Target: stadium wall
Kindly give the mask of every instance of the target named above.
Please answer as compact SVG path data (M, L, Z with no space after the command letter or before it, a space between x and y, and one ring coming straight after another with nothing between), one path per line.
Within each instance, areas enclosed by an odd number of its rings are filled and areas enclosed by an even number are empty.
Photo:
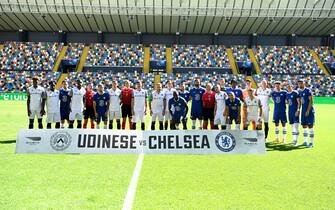
M103 40L107 43L124 43L137 44L141 43L147 45L154 43L167 45L167 46L175 44L202 44L206 45L215 44L228 45L226 46L235 45L246 45L250 47L257 44L264 45L290 45L315 46L324 45L324 37L317 37L295 36L293 39L292 36L258 35L254 37L251 35L218 35L216 36L212 34L207 35L193 34L182 34L178 35L172 34L156 34L112 33L103 33L99 35L98 33L79 33L69 32L67 33L63 32L61 36L58 32L27 32L27 41L31 41L36 42L40 41L44 42L49 41L49 42L64 41L64 35L67 42L86 43L95 43ZM11 31L0 31L0 42L11 41L19 41L19 32ZM100 37L103 36L103 39Z

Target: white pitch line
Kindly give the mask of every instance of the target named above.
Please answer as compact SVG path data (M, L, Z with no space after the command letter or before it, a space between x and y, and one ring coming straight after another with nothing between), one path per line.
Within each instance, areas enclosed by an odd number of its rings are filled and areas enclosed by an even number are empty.
M132 176L130 184L128 188L127 194L124 201L122 210L131 210L132 208L133 202L135 198L136 190L139 177L141 170L144 157L144 154L142 153L140 154L139 154L135 168Z

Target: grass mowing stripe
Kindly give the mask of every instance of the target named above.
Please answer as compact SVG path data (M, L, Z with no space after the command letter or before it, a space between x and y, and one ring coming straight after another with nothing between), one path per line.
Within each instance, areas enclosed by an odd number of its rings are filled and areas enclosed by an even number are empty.
M135 197L137 185L139 177L141 170L144 157L144 155L142 152L138 157L137 161L130 184L128 188L127 194L124 201L123 208L121 209L126 210L130 210L132 209L132 205Z

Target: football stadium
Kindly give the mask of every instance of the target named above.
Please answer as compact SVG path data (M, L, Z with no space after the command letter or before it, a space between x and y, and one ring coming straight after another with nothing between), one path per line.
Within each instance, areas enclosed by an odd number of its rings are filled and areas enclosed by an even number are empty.
M328 0L97 0L0 0L0 210L69 209L261 209L335 209L335 129L332 121L335 116L335 0Z

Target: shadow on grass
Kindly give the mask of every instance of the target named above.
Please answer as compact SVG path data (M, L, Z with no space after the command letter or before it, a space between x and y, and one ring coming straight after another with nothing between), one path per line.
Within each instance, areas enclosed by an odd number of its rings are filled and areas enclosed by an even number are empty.
M296 146L295 146L291 144L284 144L269 142L267 143L266 144L266 150L267 152L274 151L290 151L294 150L307 149L308 147L302 145Z
M0 139L0 144L9 144L16 143L16 140L9 140L1 141Z

